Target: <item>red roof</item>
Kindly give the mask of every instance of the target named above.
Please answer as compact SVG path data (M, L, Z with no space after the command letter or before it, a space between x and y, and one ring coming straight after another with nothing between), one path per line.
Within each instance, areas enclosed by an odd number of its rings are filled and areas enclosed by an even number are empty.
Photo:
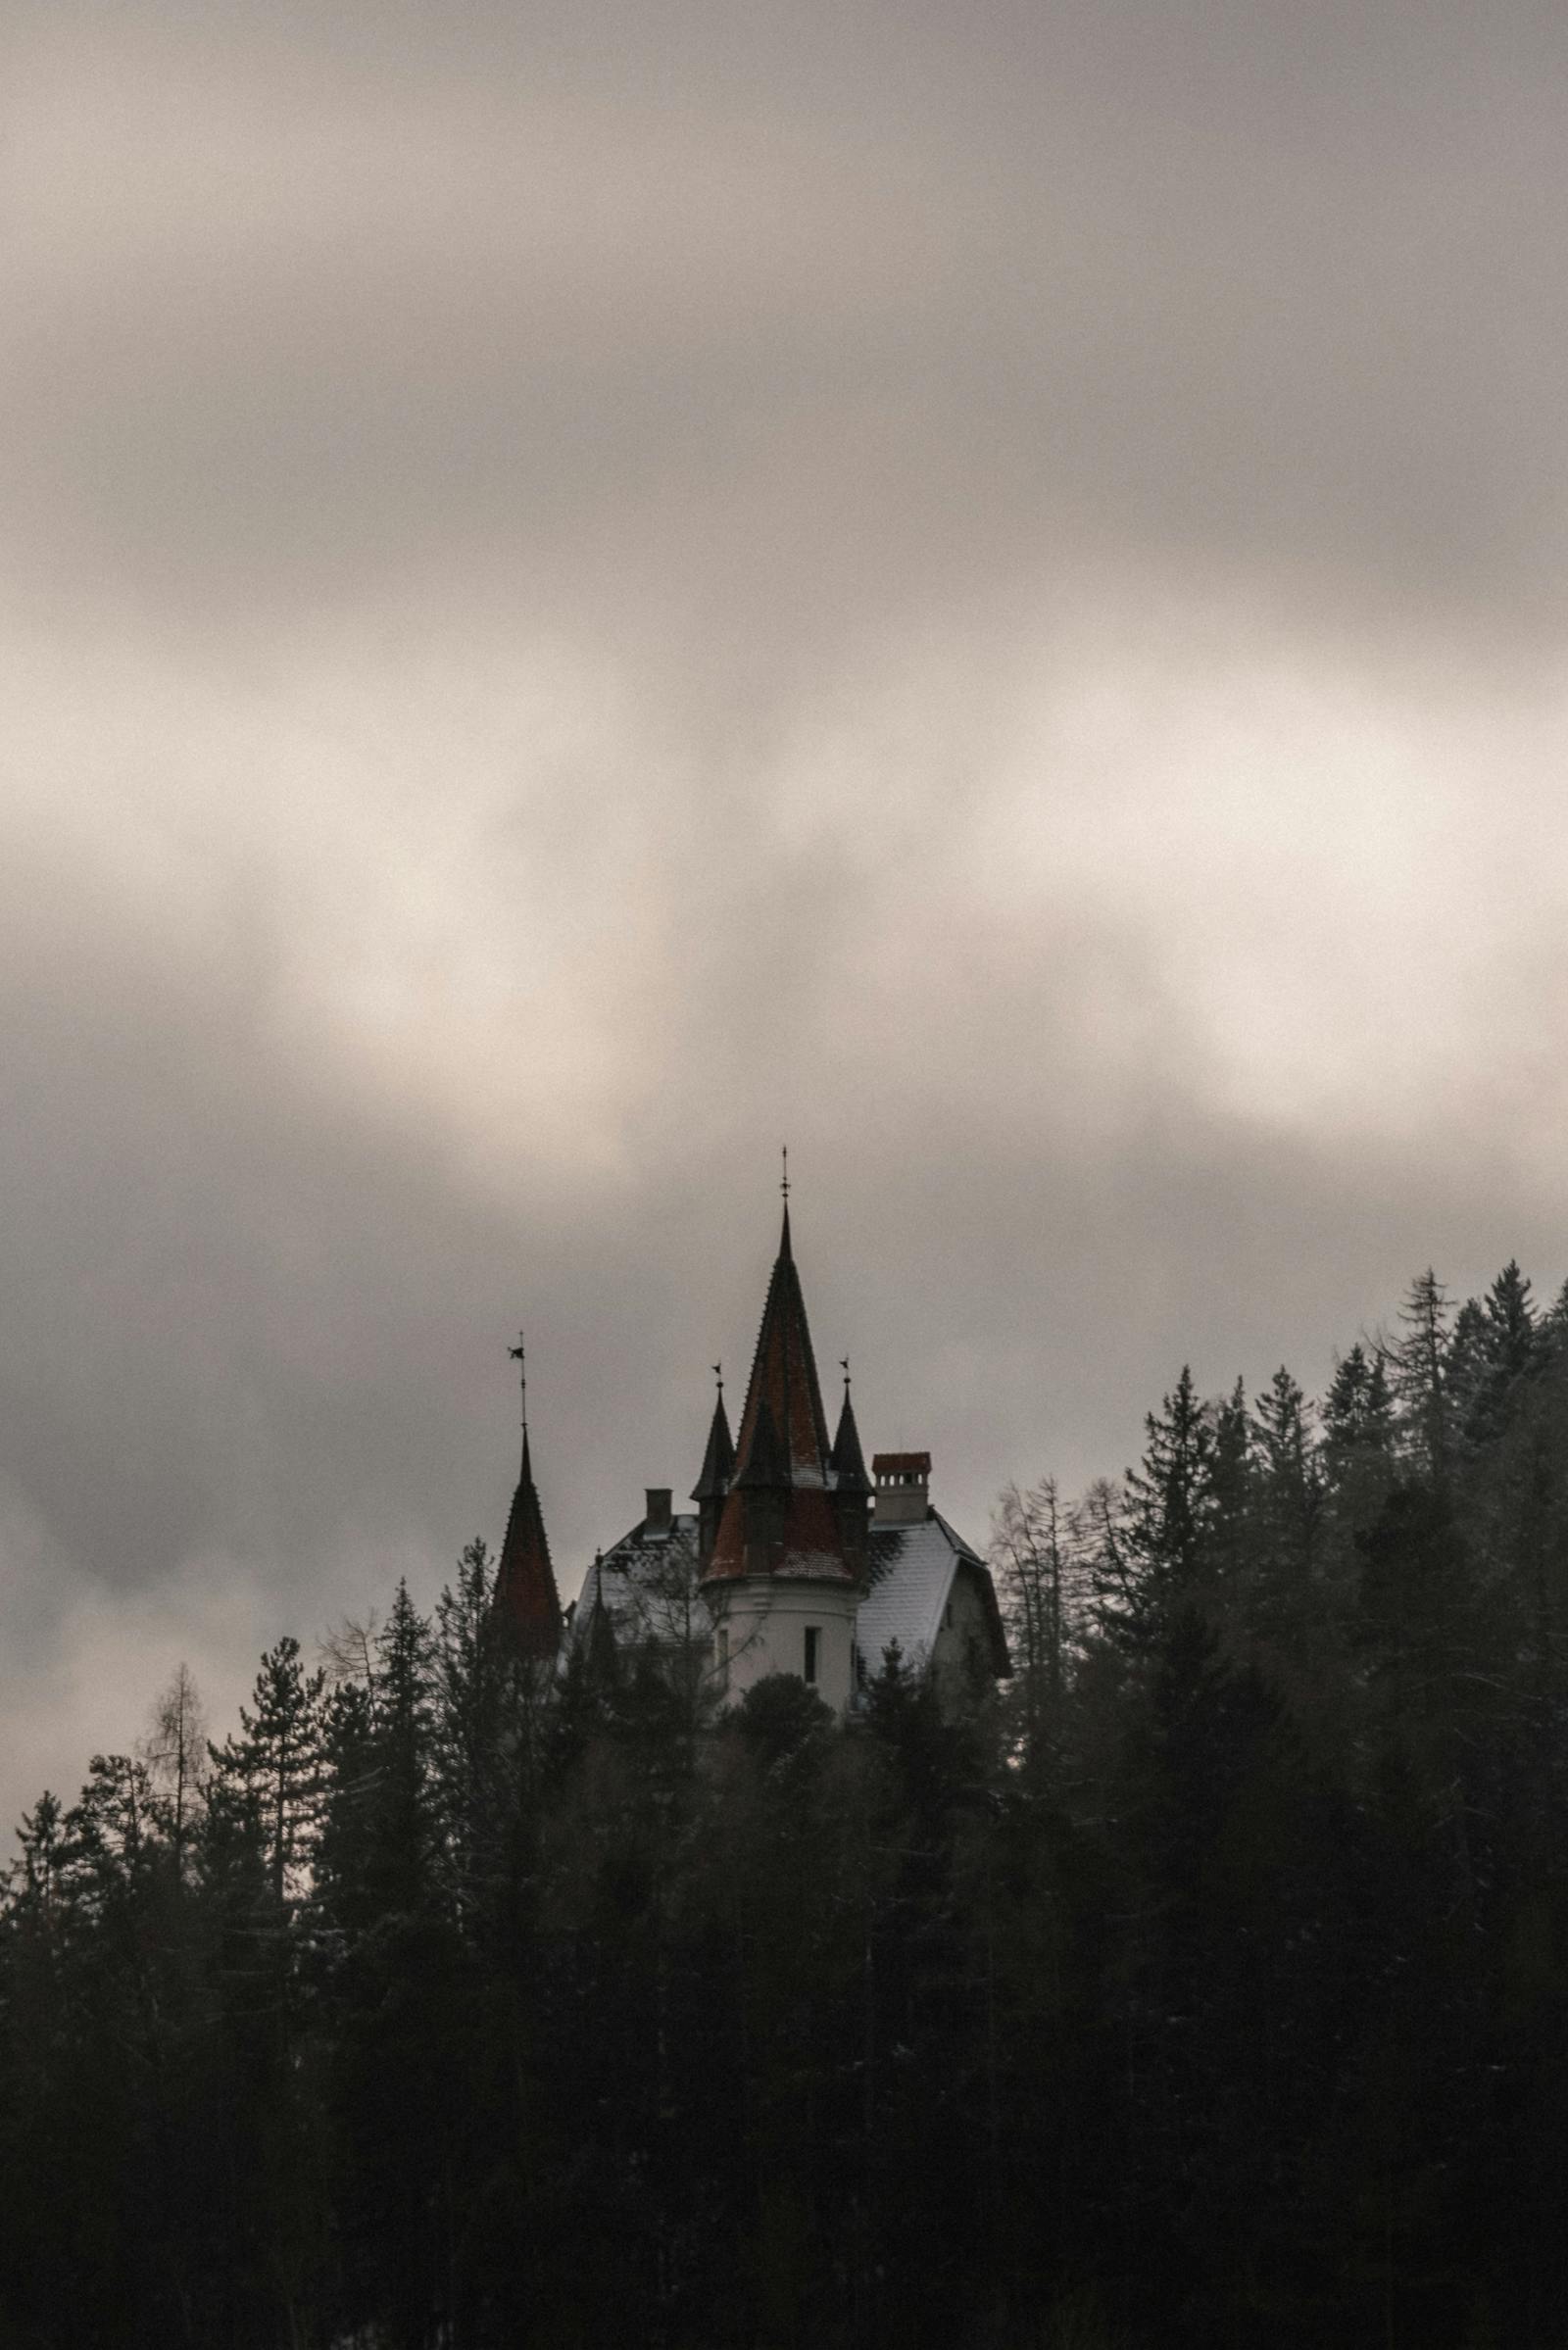
M762 1573L784 1577L857 1582L857 1571L846 1556L838 1517L830 1495L824 1490L796 1487L781 1497L782 1504L770 1526L764 1547L748 1541L751 1519L746 1491L733 1489L726 1501L705 1580L722 1580Z
M828 1438L801 1284L793 1258L787 1206L779 1249L768 1288L737 1441L734 1472L705 1579L722 1579L760 1573L857 1581L857 1570L846 1556L838 1514L829 1493Z
M542 1513L531 1472L528 1443L525 1432L520 1475L512 1505L498 1568L494 1604L498 1619L508 1627L523 1656L538 1659L552 1658L559 1648L563 1619Z
M877 1453L873 1456L872 1469L873 1478L888 1476L929 1478L931 1459L929 1451Z
M785 1207L779 1254L774 1265L758 1339L747 1395L736 1443L736 1474L740 1473L750 1456L760 1403L765 1396L793 1482L825 1485L829 1442L799 1276L793 1259L788 1211Z

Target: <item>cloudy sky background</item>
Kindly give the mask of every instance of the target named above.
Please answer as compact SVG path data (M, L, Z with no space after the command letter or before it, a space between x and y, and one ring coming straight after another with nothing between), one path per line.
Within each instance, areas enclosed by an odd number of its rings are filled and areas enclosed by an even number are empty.
M0 1801L76 1786L91 1748L128 1742L182 1655L224 1716L266 1643L381 1601L401 1570L427 1600L471 1533L499 1533L514 1455L509 1335L527 1325L540 1479L566 1594L654 1483L695 1476L716 1353L743 1379L775 1233L777 1144L790 1142L799 1249L822 1359L852 1350L867 1443L930 1444L941 1502L976 1538L1004 1479L1118 1470L1184 1357L1209 1389L1288 1360L1310 1385L1430 1259L1463 1292L1516 1251L1544 1292L1568 1271L1564 380L1568 380L1568 23L1557 8L1017 1L418 7L10 2L0 36Z

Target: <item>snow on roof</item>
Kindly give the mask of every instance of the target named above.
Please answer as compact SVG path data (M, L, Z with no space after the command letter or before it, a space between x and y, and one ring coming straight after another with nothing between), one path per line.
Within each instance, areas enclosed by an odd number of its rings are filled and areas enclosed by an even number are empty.
M966 1568L983 1578L989 1617L997 1613L985 1563L934 1508L922 1519L906 1526L871 1528L868 1534L869 1588L857 1612L856 1640L867 1671L875 1674L894 1640L911 1668L930 1661L956 1573ZM617 1642L681 1642L706 1629L706 1613L698 1598L696 1515L675 1515L668 1535L649 1535L641 1521L588 1569L568 1633L573 1643L586 1643L596 1609L603 1606ZM995 1627L1006 1670L1000 1619Z
M932 1508L923 1520L906 1526L871 1529L869 1536L870 1588L857 1614L857 1641L868 1672L877 1673L887 1650L896 1640L906 1664L927 1661L934 1648L955 1575L961 1560L982 1566L975 1553Z
M574 1643L585 1643L596 1608L604 1608L617 1640L669 1639L695 1600L698 1518L692 1513L673 1514L667 1534L650 1534L642 1520L588 1568L571 1621L570 1636Z

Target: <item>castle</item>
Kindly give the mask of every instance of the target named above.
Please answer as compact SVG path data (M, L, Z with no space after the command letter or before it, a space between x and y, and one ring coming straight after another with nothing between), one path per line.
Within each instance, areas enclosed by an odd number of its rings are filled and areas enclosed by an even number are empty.
M786 1187L782 1234L767 1292L738 1433L732 1437L720 1383L691 1512L676 1512L671 1489L647 1489L643 1518L590 1565L576 1602L561 1606L524 1424L521 1467L498 1565L496 1609L525 1656L545 1662L573 1652L597 1668L638 1652L695 1668L721 1702L732 1702L765 1675L795 1674L840 1715L847 1713L895 1648L909 1668L931 1673L949 1699L1009 1669L995 1589L985 1563L930 1503L928 1452L876 1453L867 1472L846 1374L838 1428L830 1444L801 1283L793 1251Z

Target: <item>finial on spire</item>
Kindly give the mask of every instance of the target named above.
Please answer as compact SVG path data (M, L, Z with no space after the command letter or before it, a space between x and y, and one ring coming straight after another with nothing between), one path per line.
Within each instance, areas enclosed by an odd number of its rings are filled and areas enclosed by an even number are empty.
M522 1474L526 1476L528 1469L528 1430L526 1396L525 1346L523 1333L519 1330L517 1344L508 1348L509 1358L516 1361L519 1367L520 1406L520 1422L522 1456Z
M718 1396L722 1398L724 1384L722 1374L721 1362L715 1362L712 1368Z
M782 1172L780 1189L782 1197L787 1206L790 1191L790 1184L788 1174L788 1152L787 1146L781 1146Z
M846 1396L848 1395L852 1382L851 1377L850 1359L847 1354L844 1358L839 1358L840 1366L844 1376L844 1385Z

